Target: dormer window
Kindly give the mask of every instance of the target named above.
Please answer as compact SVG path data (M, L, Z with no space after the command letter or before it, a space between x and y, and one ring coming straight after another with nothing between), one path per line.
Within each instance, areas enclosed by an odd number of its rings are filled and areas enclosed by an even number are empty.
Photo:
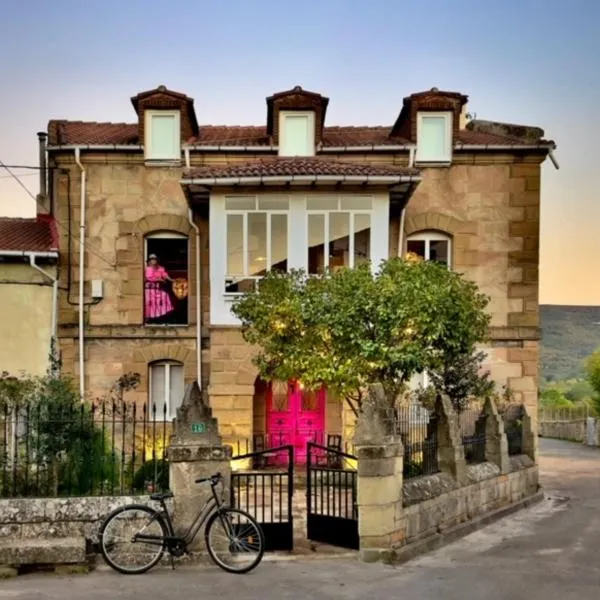
M279 156L314 156L315 152L315 115L313 111L285 111L281 110L279 114Z
M145 133L145 159L152 161L166 161L171 162L181 160L181 135L180 110L146 110L144 127Z
M450 111L438 112L424 112L417 112L417 140L416 161L422 163L450 163L452 159L452 114Z

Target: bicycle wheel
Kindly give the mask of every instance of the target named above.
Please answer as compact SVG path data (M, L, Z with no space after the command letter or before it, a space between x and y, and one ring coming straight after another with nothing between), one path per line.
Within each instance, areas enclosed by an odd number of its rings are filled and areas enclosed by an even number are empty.
M166 545L165 538L169 535L167 526L161 514L149 506L138 504L134 504L121 507L115 510L107 516L101 526L99 533L100 549L106 563L118 572L125 574L140 574L146 572L157 564L163 556ZM140 541L135 539L136 534L147 536L154 539Z
M205 536L206 546L211 559L221 568L227 572L241 574L249 572L261 562L265 546L264 535L260 526L251 515L244 511L232 508L223 508L212 514L206 526Z

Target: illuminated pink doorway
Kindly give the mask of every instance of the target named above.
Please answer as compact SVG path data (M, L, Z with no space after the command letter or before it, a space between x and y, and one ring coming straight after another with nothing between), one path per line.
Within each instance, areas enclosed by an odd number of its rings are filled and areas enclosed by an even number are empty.
M299 382L273 382L267 386L266 403L266 420L268 441L270 446L293 445L296 465L306 463L307 445L308 441L323 444L324 438L326 390L322 388L314 391L304 390Z

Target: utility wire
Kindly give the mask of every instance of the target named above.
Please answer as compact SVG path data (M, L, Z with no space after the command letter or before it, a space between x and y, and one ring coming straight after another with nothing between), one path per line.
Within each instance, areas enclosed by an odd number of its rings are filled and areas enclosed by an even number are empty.
M11 169L10 167L6 165L3 161L0 161L0 167L3 167L17 182L35 202L36 199L35 196L19 178Z

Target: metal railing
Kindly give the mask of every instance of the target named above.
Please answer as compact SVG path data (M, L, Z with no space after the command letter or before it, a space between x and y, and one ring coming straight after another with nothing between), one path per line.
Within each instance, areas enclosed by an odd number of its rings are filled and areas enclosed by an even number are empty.
M0 497L48 497L99 495L118 495L149 492L169 488L169 477L165 454L171 430L165 407L161 410L124 402L99 402L92 404L68 405L39 401L14 406L4 405L0 410Z
M478 464L486 461L486 424L487 416L478 408L470 408L460 412L458 416L461 436L464 449L465 459L468 464Z

